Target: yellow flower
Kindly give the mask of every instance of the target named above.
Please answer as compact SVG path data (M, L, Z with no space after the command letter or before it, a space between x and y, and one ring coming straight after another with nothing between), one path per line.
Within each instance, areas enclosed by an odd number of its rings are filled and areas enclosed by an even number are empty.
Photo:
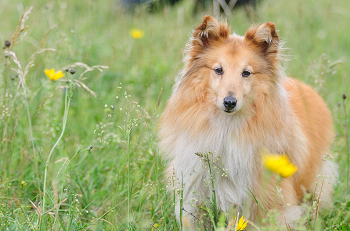
M160 225L156 223L155 222L152 226L151 230L154 231L159 230Z
M280 174L282 177L287 178L291 176L297 171L297 167L295 166L291 163L287 165L282 169L281 168Z
M21 181L22 188L23 187L24 187L28 184L24 181Z
M135 39L140 39L144 37L144 31L137 29L134 29L130 30L130 34L132 38L133 37Z
M45 69L44 73L48 76L50 80L55 81L63 77L64 76L66 75L61 71L59 71L55 72L55 69L51 68L53 69L48 70L50 69Z
M242 216L239 220L239 222L238 222L236 230L239 231L244 230L246 227L249 221L250 220L245 221L245 218Z
M291 176L297 171L297 167L292 164L289 159L288 156L284 155L270 154L262 152L261 151L263 162L263 163L267 169L279 174L282 177L286 178Z

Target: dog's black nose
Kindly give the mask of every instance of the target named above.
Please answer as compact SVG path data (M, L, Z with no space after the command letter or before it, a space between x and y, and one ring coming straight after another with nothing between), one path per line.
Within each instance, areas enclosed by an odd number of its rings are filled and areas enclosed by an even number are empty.
M228 96L230 97L225 97L223 101L223 103L226 109L230 111L231 109L232 111L233 107L234 109L237 103L237 99L234 97Z

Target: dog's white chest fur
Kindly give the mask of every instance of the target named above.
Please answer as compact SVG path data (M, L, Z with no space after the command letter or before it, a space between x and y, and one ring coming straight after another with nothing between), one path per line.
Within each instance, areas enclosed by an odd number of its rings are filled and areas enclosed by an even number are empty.
M202 204L209 196L211 199L212 190L209 166L207 159L208 156L211 169L213 175L214 187L216 194L216 202L219 209L227 211L235 204L242 206L248 194L248 190L252 185L253 173L252 169L254 148L250 145L246 145L239 133L240 128L238 125L242 123L239 118L232 119L232 117L223 114L221 118L212 118L210 128L194 138L183 132L177 139L175 149L172 154L173 158L172 167L179 182L184 182L183 188L184 192L184 203L194 203L191 205L184 205L187 211L189 206L194 206L198 203Z

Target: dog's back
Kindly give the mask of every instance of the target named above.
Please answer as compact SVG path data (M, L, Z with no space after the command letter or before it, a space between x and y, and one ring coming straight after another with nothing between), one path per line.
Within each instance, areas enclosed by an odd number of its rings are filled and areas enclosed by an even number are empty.
M320 191L321 184L323 184L323 190L322 195L324 199L322 203L332 204L330 194L332 190L331 184L328 184L329 180L327 180L330 176L334 176L335 170L327 170L331 164L329 161L323 161L322 158L327 156L334 138L333 127L333 122L331 114L325 103L318 93L317 93L309 86L295 79L290 79L284 82L284 86L289 94L289 100L296 116L297 116L301 124L301 128L306 136L308 147L308 151L309 155L305 158L305 168L299 169L298 179L295 180L295 188L298 193L298 198L301 199L303 195L300 185L306 186L308 191L312 193L316 188L315 182L318 182L319 189L316 192ZM325 178L320 175L318 180L316 176L320 174L328 176ZM337 167L332 164L333 169Z

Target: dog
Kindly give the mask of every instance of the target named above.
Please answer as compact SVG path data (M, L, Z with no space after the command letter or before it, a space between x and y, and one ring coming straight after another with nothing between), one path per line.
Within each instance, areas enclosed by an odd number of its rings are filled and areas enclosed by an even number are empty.
M220 22L210 16L205 16L202 23L195 28L187 45L184 67L179 80L174 86L172 94L159 120L159 142L164 158L169 160L168 177L173 176L173 185L182 192L175 207L177 218L186 217L191 221L191 228L195 228L202 214L200 206L208 204L208 198L212 198L214 192L217 209L226 213L233 207L242 210L248 207L245 213L249 220L258 222L273 208L279 212L278 221L291 223L303 214L300 204L306 193L312 194L316 192L323 206L332 205L332 191L331 180L317 175L336 175L336 170L331 161L322 161L328 155L334 138L332 116L323 99L309 86L296 79L287 77L281 65L282 57L281 52L282 46L274 23L268 22L249 28L243 37L235 34L230 35L230 29L226 22ZM261 150L265 150L271 153L286 155L298 169L293 176L282 179L277 186L279 193L276 192L277 177L273 177L270 182L264 183L265 168L262 161ZM208 160L211 165L211 171L208 170Z

